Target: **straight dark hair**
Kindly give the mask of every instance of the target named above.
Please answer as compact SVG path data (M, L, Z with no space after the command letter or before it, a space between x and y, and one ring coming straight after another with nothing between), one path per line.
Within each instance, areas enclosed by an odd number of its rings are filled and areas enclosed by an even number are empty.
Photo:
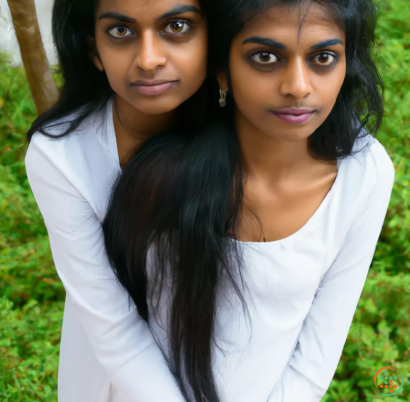
M242 305L243 311L249 316L243 294L244 284L239 242L235 242L243 196L243 183L245 178L240 149L233 125L235 107L232 97L223 112L217 109L218 95L215 89L214 105L207 109L207 125L194 132L171 132L149 140L142 146L120 178L113 192L107 215L103 225L108 256L120 282L126 288L137 307L140 315L150 324L155 317L149 315L149 305L159 306L162 285L170 280L172 286L169 321L169 338L170 354L166 358L187 401L219 402L218 392L212 369L212 355L217 343L215 328L217 308L216 296L228 284L232 285ZM210 31L210 64L214 71L229 71L228 59L232 40L243 28L247 21L268 6L309 7L312 2L320 3L331 10L336 21L346 32L347 74L335 106L327 120L309 139L310 152L318 159L333 160L351 155L355 141L364 128L373 135L378 131L382 117L382 80L371 58L370 53L374 38L376 15L372 0L213 0L210 5L209 21ZM155 256L155 267L147 266L147 256L152 248ZM151 280L160 287L158 293L148 293L146 289L151 288Z
M35 132L39 132L51 138L60 138L68 135L76 130L86 118L95 113L104 110L109 100L114 94L105 72L100 72L93 63L92 56L98 51L91 46L89 38L95 38L95 14L100 0L55 0L52 15L52 34L64 83L59 99L55 105L36 119L27 134L27 140L30 141ZM201 123L204 115L200 105L204 104L207 94L207 84L205 83L195 96L181 105L181 116L180 123L184 128L196 126ZM208 1L200 0L201 9L206 17L208 10ZM60 134L55 134L55 127L59 127Z

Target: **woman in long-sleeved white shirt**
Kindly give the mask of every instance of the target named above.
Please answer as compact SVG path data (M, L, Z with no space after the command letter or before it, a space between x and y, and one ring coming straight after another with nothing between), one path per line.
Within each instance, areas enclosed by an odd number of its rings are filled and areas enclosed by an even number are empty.
M202 96L206 88L201 88L207 73L207 2L200 0L156 0L152 2L112 0L55 0L53 15L53 32L65 83L59 103L34 122L29 134L31 140L26 159L28 177L49 233L51 247L57 271L67 291L61 343L58 386L58 402L157 402L166 393L168 401L181 401L181 394L146 325L129 305L127 292L119 285L106 258L101 227L111 186L139 144L146 139L172 126L183 128L188 123L190 128L196 115L195 99Z
M216 17L211 30L210 57L219 73L221 111L210 116L207 126L191 139L176 135L157 136L141 147L117 183L104 224L108 254L119 280L129 292L142 318L147 321L186 399L191 401L228 402L319 402L326 392L337 366L369 268L387 209L394 178L393 165L381 144L363 129L370 117L378 125L382 115L382 101L378 88L380 78L370 56L374 25L374 10L370 0L313 2L309 8L297 1L215 0ZM167 400L165 390L160 400Z

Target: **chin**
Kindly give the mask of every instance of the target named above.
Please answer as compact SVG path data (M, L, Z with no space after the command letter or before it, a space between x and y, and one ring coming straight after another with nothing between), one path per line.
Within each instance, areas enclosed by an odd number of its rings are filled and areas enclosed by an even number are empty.
M162 101L157 98L153 98L149 101L145 102L133 102L133 106L140 112L149 115L157 115L169 113L173 111L179 107L182 102L176 102Z

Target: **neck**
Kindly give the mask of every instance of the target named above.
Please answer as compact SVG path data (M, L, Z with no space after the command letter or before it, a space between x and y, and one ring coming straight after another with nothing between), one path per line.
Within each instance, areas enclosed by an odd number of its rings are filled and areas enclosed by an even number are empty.
M116 95L113 104L113 117L120 163L123 168L128 164L134 154L145 141L161 133L172 126L177 122L178 116L177 110L162 114L150 115L137 110L135 107Z
M296 175L299 177L305 172L308 167L319 163L311 155L308 148L308 138L299 141L289 142L272 138L251 125L247 119L241 114L237 112L236 119L236 129L242 152L247 176L249 180L257 179L272 184L280 182Z

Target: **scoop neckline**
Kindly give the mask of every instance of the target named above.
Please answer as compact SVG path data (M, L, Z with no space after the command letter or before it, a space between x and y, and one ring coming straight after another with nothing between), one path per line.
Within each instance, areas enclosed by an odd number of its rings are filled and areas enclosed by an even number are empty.
M241 241L233 239L229 239L240 245L259 246L265 247L266 246L283 245L283 244L293 240L307 230L318 218L320 216L331 200L336 189L339 185L341 178L341 173L344 159L337 159L337 175L335 180L331 188L326 195L322 202L310 218L302 227L292 234L282 239L272 241L268 242L259 242Z
M253 242L241 241L230 238L230 240L240 245L248 245L271 246L285 243L292 240L303 233L319 217L330 201L341 179L341 169L343 165L344 159L337 159L337 176L331 188L318 208L306 223L296 232L282 239L269 242ZM110 150L115 159L118 170L122 172L119 159L117 141L115 132L113 110L113 99L110 99L108 103L107 130L110 139Z

